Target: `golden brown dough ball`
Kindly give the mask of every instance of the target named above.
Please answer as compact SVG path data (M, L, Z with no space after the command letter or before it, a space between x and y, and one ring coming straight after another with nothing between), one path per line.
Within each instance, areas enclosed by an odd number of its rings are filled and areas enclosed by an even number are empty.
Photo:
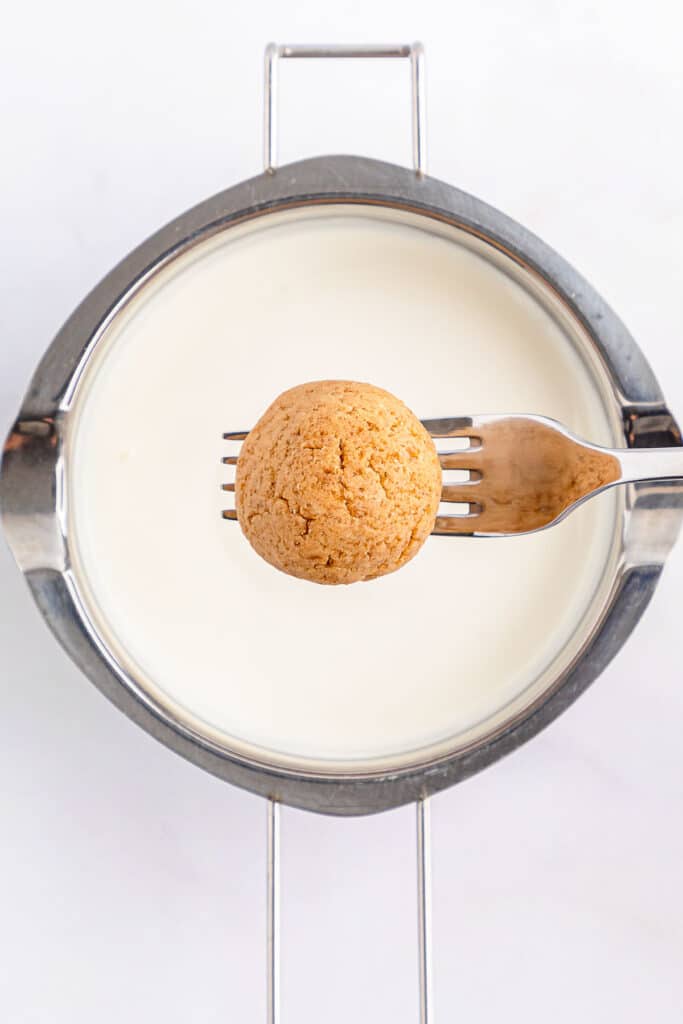
M415 415L396 397L372 385L345 381L323 381L304 384L283 393L272 403L243 443L236 470L236 504L239 523L252 546L266 561L286 573L319 583L337 584L368 580L394 571L414 557L433 528L441 493L441 471L434 443Z

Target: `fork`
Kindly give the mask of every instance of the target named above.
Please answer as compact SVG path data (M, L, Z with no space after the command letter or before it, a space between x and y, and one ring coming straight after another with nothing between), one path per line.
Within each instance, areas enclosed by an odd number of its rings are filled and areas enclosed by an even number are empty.
M617 485L643 481L683 479L683 447L639 449L609 449L581 440L556 420L536 415L481 415L477 416L422 420L424 427L435 440L453 439L458 444L450 450L439 450L439 461L444 473L456 471L465 478L451 484L444 475L441 502L455 506L452 512L437 515L432 535L492 537L525 534L545 529L559 522L589 498ZM247 435L246 431L223 434L227 441L243 441ZM236 510L229 509L222 512L224 519L237 520ZM223 457L224 464L236 465L239 455ZM235 484L223 484L223 491L234 492Z

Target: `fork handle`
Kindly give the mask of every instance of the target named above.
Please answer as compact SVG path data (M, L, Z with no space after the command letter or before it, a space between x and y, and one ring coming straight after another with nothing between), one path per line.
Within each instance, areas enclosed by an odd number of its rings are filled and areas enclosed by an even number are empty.
M621 477L614 483L619 484L630 482L683 479L683 446L679 447L672 446L668 448L650 449L619 449L613 450L609 453L616 458L621 468Z

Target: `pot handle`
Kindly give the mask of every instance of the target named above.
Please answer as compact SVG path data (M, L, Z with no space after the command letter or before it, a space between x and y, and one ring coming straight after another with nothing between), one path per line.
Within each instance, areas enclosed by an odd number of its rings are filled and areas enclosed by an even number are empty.
M424 76L424 49L420 42L398 45L290 45L270 43L265 51L264 106L264 170L268 173L274 173L277 163L277 101L278 67L280 59L312 59L385 58L409 59L411 68L412 95L411 99L413 166L417 175L422 178L426 173L426 122Z
M428 797L421 797L416 801L418 957L420 1024L432 1024L431 887L431 850L430 805ZM280 1024L280 804L271 798L267 798L267 805L267 1024Z

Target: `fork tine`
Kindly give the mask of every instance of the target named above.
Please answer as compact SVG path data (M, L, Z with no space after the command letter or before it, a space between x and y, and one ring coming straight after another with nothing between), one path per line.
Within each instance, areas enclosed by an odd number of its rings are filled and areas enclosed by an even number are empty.
M221 459L222 463L226 465L237 465L238 460L238 456L226 456Z
M475 447L452 452L439 454L439 461L442 469L449 470L468 470L472 473L478 474L477 478L480 478L481 473L478 467L481 465L481 447Z
M432 419L423 420L422 424L432 437L436 438L459 437L465 437L470 436L475 428L475 420L471 417L452 417L448 418Z
M234 493L235 491L235 482L231 483L224 483L220 486L222 490L227 492Z
M223 439L229 441L241 441L245 440L249 432L224 432L223 435Z
M441 502L475 504L479 504L476 500L476 492L471 488L476 487L477 481L465 482L450 485L446 484L442 485L441 498Z
M229 509L222 512L222 518L229 520L236 521L238 518L237 511L234 509Z
M475 506L479 511L471 511L466 515L455 515L437 516L435 522L432 532L433 535L470 535L476 532L476 523L481 511L481 506Z

